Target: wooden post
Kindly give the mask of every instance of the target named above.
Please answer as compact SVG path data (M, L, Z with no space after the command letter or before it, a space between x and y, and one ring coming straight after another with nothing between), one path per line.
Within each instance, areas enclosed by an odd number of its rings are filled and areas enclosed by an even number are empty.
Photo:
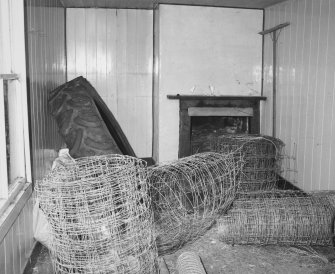
M273 70L272 68L273 74L273 114L272 121L273 119L272 132L272 136L275 137L276 135L276 75L277 71L276 67L277 67L276 63L277 47L277 33L276 29L273 33L273 39L272 37L273 43Z
M267 30L258 33L262 35L270 34L273 42L273 67L272 71L273 75L273 113L272 132L272 136L276 138L276 92L277 94L276 86L277 78L276 80L277 66L277 60L276 62L277 56L277 43L280 32L277 35L277 31L289 25L291 23L286 22L286 23L281 24Z

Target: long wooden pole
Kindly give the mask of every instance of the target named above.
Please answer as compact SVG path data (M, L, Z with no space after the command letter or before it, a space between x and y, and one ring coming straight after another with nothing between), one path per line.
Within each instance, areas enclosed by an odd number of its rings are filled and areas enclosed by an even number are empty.
M273 66L272 70L273 78L273 104L272 108L273 112L272 123L272 136L276 138L276 98L277 88L276 90L277 74L277 59L276 61L277 53L277 45L278 37L280 33L279 32L277 36L277 31L289 25L291 23L285 22L287 23L280 24L270 29L259 32L259 34L264 35L268 34L272 35L273 47Z
M276 63L277 63L276 59L277 53L277 31L276 29L273 33L273 67L272 71L273 75L273 105L272 130L272 136L275 137L276 137L276 91L276 79L277 67Z

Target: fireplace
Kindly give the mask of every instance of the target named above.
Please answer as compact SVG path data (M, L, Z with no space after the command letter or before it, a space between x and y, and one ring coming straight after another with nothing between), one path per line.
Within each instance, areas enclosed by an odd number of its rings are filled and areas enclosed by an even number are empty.
M232 116L191 116L191 139L190 137L191 144L191 154L202 152L210 151L211 138L225 134L245 134L249 133L249 117L247 116L242 117Z
M266 100L266 98L261 96L204 96L182 95L168 95L169 99L179 99L179 144L178 157L181 158L195 153L209 150L210 140L211 136L226 134L242 134L246 133L255 134L260 134L260 110L259 108L261 100Z

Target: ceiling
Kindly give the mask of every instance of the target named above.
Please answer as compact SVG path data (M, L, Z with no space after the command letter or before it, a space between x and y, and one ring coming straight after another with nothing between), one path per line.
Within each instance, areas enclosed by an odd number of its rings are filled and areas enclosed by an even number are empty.
M249 8L265 8L272 5L282 2L287 0L60 0L66 8L123 8L146 9L152 9L157 3L162 4L169 4L192 5L224 7Z

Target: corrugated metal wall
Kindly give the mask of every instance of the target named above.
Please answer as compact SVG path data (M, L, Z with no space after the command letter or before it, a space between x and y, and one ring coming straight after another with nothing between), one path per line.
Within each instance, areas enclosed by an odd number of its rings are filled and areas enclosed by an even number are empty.
M59 0L47 0L44 6L38 6L42 1L26 0L27 14L28 52L29 72L28 70L29 85L29 89L31 132L31 151L33 159L33 177L35 180L43 177L45 173L51 166L53 160L57 155L55 151L61 147L63 142L58 132L58 128L54 120L49 113L47 102L49 92L66 81L65 36L65 9L61 7Z
M335 189L333 181L335 174L335 145L333 141L335 134L335 117L334 113L335 103L335 28L335 0L291 0L265 9L265 30L284 22L290 22L290 26L281 31L278 44L277 120L276 124L277 136L286 143L286 152L289 157L282 167L289 169L284 176L305 190L322 190ZM263 107L262 120L262 133L272 135L272 42L268 34L265 38L264 51L264 95L269 98Z
M68 76L69 80L81 75L88 79L98 92L115 116L138 157L152 157L152 69L153 47L153 11L149 10L84 9L67 9L67 54Z

